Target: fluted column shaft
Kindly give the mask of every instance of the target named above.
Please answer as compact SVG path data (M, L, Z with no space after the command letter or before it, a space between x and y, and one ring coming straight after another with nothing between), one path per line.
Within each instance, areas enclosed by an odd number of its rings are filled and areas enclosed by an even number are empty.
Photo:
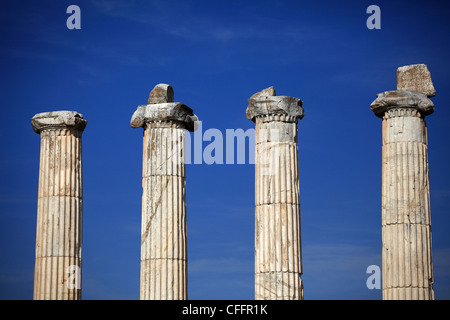
M296 122L285 122L280 120L280 116L256 117L255 190L255 299L303 299L300 228L300 203L298 165L297 128ZM281 116L283 120L287 117Z
M382 174L382 231L383 249L382 253L383 287L383 299L434 299L431 242L431 229L428 164L427 135L426 124L424 118L418 110L406 108L397 108L386 111L383 120L383 140L382 155L383 159Z
M139 106L133 115L130 123L133 128L144 127L143 146L143 159L141 244L140 300L187 300L187 251L185 173L185 131L194 131L198 126L198 120L190 108L180 102L173 102L173 90L171 86L166 84L157 84L151 92L147 105Z
M186 216L185 188L184 141L185 129L180 122L155 122L147 124L144 131L143 154L143 182L141 246L141 284L140 293L141 299L162 300L180 300L187 299L187 261Z
M382 258L383 300L425 300L434 299L433 280L429 179L428 166L427 131L425 117L434 112L434 105L425 93L411 90L396 90L381 93L377 95L377 99L371 104L371 108L375 115L382 119L382 134L383 138L382 155ZM417 66L399 68L400 72L415 70ZM410 81L419 79L416 75L410 77Z
M36 132L40 133L41 139L37 217L34 287L33 298L37 300L76 300L81 299L81 277L82 211L83 206L82 191L82 148L81 135L87 122L78 113L62 111L35 115L32 124ZM78 119L66 119L66 116Z
M303 294L301 248L300 203L297 136L297 121L303 117L302 101L296 98L284 96L276 96L274 88L270 87L252 96L249 100L249 105L246 112L247 118L255 123L255 241L255 299L286 300L294 300L303 299Z

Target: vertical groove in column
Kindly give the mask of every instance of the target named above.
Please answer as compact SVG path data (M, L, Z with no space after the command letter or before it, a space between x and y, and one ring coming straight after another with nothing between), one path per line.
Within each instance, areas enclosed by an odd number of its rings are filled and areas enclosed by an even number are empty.
M81 200L81 175L81 158L80 149L73 147L81 138L81 133L77 138L68 128L49 128L41 131L41 147L39 177L38 206L36 240L35 283L33 293L34 300L58 300L81 299L81 291L80 287L69 288L68 280L72 280L69 267L75 266L81 269L81 253L80 249L82 236L81 232ZM77 274L81 277L81 271Z
M261 130L267 129L264 123L256 121L256 143L255 184L256 205L255 212L255 299L302 299L301 268L299 204L298 167L296 156L298 152L296 143L289 141L264 141ZM283 126L296 126L296 123L287 123L277 122Z
M431 238L431 230L429 208L428 168L426 138L422 135L411 133L413 128L421 128L425 121L410 111L391 110L388 114L383 132L384 137L383 154L382 222L383 254L382 258L383 266L383 299L432 299L433 295L432 283Z
M143 192L141 270L141 299L171 300L187 299L187 274L186 269L187 265L185 233L186 216L184 191L185 187L184 165L182 152L184 143L184 129L175 127L170 121L160 123L149 123L144 132L144 154L147 155L144 160L143 183Z

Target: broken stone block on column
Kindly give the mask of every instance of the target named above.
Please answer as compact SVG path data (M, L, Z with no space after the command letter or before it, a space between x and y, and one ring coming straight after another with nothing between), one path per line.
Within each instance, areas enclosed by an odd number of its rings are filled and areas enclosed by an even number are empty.
M430 72L425 64L415 64L401 67L397 68L397 90L408 91L416 91L425 93L428 97L432 97L436 95L436 91L433 85Z
M273 86L271 86L256 93L251 96L250 99L251 99L264 96L276 96L275 89Z
M157 84L153 89L149 95L148 104L157 104L161 103L174 102L174 92L172 86L171 86L167 84Z

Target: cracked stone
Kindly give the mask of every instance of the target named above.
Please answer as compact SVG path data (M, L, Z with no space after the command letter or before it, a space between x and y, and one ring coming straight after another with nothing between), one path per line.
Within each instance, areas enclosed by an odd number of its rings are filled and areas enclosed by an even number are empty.
M174 102L174 92L172 86L171 86L167 84L157 84L153 89L149 95L148 104L156 104L163 103Z
M425 93L428 97L432 97L436 95L436 91L433 85L430 72L425 64L416 64L400 67L397 70L397 90L419 91Z

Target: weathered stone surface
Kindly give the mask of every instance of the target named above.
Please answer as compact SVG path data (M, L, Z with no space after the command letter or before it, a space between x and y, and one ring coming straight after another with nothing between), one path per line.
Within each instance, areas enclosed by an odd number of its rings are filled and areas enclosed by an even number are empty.
M374 100L370 106L371 110L375 113L376 116L382 118L387 110L394 108L413 108L419 111L424 116L432 114L434 111L434 104L424 93L415 91L387 91L382 93L377 94L377 98Z
M178 102L159 102L138 107L131 118L131 126L135 128L144 127L143 148L143 160L142 183L143 188L142 203L141 248L140 293L140 300L182 300L187 299L187 248L185 184L186 186L184 154L186 129L193 132L198 126L198 118L188 106Z
M144 152L142 185L143 187L142 206L141 255L141 267L140 296L141 300L187 300L187 248L185 183L184 144L185 129L165 125L161 127L156 122L144 130Z
M413 65L410 65L397 68L397 90L408 91L417 91L425 93L429 97L435 96L436 92L431 79L431 75L426 65L424 64L417 64Z
M278 97L272 95L276 92L269 88L253 96L249 100L250 105L247 110L247 118L256 123L255 134L256 149L255 156L255 299L275 299L292 300L303 299L300 223L300 200L298 167L297 120L303 113L300 99L282 96Z
M259 97L268 96L276 96L275 88L273 86L266 88L261 91L254 94L250 97L250 99L254 99Z
M34 132L38 133L42 130L49 127L64 127L75 128L80 130L84 130L86 126L87 122L83 117L83 115L75 111L55 111L51 112L46 112L37 114L32 118L31 122Z
M151 92L149 96L148 103L149 104L156 104L163 103L174 102L174 93L173 89L170 85L166 84L157 84Z
M41 135L41 142L37 215L37 221L34 290L33 298L37 300L66 300L81 299L81 262L82 226L82 161L81 134L86 125L86 121L78 112L68 111L38 113L32 120L33 129Z
M382 179L382 229L383 299L390 300L412 300L434 299L431 248L431 228L426 127L424 119L418 115L418 110L407 108L398 108L387 111L383 120Z
M283 116L290 121L296 121L303 118L304 114L304 110L302 107L303 102L297 98L285 96L275 96L275 90L272 86L251 96L248 100L249 104L246 110L246 118L255 122L255 117L274 115Z
M139 106L133 115L130 123L133 128L141 127L150 122L167 121L173 121L183 123L188 131L195 131L198 127L198 117L193 113L192 109L186 106L185 104L177 102L167 103L151 104Z
M425 120L425 116L430 114L435 110L433 104L425 92L396 90L384 92L377 95L377 99L370 106L375 115L383 119L382 126L383 141L382 154L382 266L383 292L383 300L423 300L434 299L431 236L430 190L429 191L427 131ZM429 86L429 75L424 78L417 76L418 71L424 72L423 66L408 66L399 69L399 82L400 88L420 90ZM412 81L419 81L412 85Z

